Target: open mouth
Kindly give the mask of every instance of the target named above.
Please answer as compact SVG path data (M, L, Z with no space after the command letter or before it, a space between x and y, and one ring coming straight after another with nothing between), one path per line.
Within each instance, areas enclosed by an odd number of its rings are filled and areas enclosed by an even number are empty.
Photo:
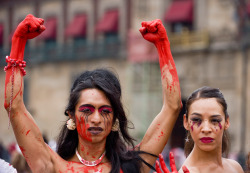
M93 135L101 134L100 133L104 130L100 127L90 127L88 128L88 132L89 132Z
M209 137L204 137L200 139L202 141L200 142L206 143L210 143L214 141L214 139Z

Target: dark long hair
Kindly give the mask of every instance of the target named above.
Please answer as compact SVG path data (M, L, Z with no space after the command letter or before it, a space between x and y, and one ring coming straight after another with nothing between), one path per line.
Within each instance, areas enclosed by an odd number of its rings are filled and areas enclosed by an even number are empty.
M192 103L197 100L204 98L215 98L220 105L222 106L224 114L225 114L225 118L226 120L229 116L227 110L227 104L223 95L219 89L205 86L196 90L191 94L187 100L186 105L186 120L188 120L188 115L189 109ZM223 133L222 144L222 154L224 154L227 158L229 150L230 146L229 134L226 129ZM185 146L184 149L186 157L190 154L194 146L194 142L189 131L188 130L186 138L189 139L185 142Z
M140 151L130 151L126 148L130 147L134 148L133 138L129 135L128 130L128 123L130 123L127 119L121 101L121 90L120 83L118 79L114 73L107 69L97 69L92 71L86 71L79 76L75 81L72 86L68 104L65 111L65 115L68 116L68 114L75 115L75 107L79 100L81 91L85 89L94 88L100 90L105 93L106 96L109 100L112 106L114 114L113 123L117 120L119 121L119 131L111 131L106 140L106 156L111 163L112 167L111 169L111 173L119 173L121 168L125 172L140 172L141 162L141 158L139 155ZM74 156L76 147L78 146L78 135L77 130L68 130L65 123L62 129L58 138L58 143L57 152L63 159L67 160Z

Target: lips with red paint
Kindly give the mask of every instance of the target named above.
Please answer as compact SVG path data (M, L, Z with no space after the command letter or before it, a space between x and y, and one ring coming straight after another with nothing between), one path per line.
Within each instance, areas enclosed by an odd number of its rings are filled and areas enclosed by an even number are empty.
M214 139L209 137L204 137L200 139L202 141L200 142L206 143L210 143L214 141Z
M93 135L97 135L101 133L103 130L103 128L99 127L89 127L88 129L88 133L89 132Z

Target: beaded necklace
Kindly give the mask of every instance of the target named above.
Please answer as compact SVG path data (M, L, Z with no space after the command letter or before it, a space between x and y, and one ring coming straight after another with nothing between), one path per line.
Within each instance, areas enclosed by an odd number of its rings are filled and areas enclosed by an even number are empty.
M99 164L101 162L105 155L106 151L104 151L104 152L100 157L100 158L95 161L88 161L83 159L78 152L76 148L76 154L79 160L83 165L88 166L95 166Z

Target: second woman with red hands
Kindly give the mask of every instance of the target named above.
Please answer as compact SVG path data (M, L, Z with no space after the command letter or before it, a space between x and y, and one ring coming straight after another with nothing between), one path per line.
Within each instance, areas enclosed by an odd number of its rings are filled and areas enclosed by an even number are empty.
M12 126L19 146L30 167L34 173L39 172L54 172L67 173L80 172L89 173L100 172L105 173L109 172L114 173L122 172L126 173L139 172L150 172L149 165L153 165L156 159L153 155L157 155L161 153L170 135L181 108L180 88L176 70L170 50L170 46L167 37L165 29L161 22L157 20L150 22L143 22L140 30L144 38L154 43L158 50L160 58L160 65L162 78L163 96L163 104L162 109L152 122L141 142L139 147L129 150L128 147L133 145L133 141L131 137L128 133L127 119L121 101L121 90L119 81L113 73L106 69L99 69L82 73L74 82L70 92L70 97L68 105L64 114L70 117L62 130L59 138L58 147L58 153L54 152L44 143L42 135L34 120L26 108L23 102L23 75L25 75L23 57L24 49L27 39L31 39L37 36L45 29L42 19L29 15L19 25L13 37L11 54L7 61L5 91L5 108L9 113Z

